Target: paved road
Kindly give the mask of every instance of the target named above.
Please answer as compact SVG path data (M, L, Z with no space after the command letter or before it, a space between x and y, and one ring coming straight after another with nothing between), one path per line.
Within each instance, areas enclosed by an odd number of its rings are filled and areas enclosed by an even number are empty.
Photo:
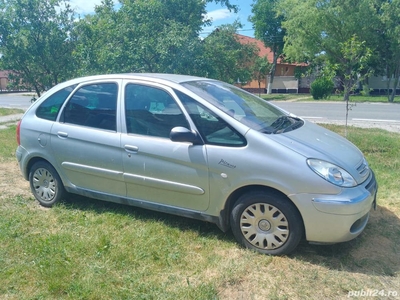
M28 93L23 93L19 94L0 94L0 107L13 108L20 108L26 110L31 104L31 100L32 96L28 95L26 94Z
M391 127L396 129L396 131L400 130L400 103L359 103L351 108L348 118L349 124L356 125L364 125L361 127ZM273 101L271 102L286 110L311 121L319 123L334 123L343 124L345 120L346 111L344 102L305 102ZM24 94L0 94L0 107L19 108L26 110L31 104L31 96Z
M318 119L345 120L346 110L345 103L339 102L283 102L279 101L273 103L286 110L307 119ZM377 122L381 121L384 122L400 122L400 103L359 103L353 106L349 112L349 120L361 120Z

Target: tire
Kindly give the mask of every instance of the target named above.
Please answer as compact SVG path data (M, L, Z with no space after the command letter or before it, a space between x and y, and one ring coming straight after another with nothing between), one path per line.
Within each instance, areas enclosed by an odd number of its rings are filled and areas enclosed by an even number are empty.
M274 255L281 255L288 254L296 248L303 236L304 229L302 219L299 213L293 204L287 198L280 194L271 192L269 193L262 191L256 191L247 193L238 198L231 212L230 219L231 228L234 236L239 243L245 247L259 252L263 254Z
M30 170L29 175L29 179L31 190L33 194L40 204L45 207L51 207L57 202L61 200L65 196L66 192L62 182L58 174L54 168L48 163L43 161L35 163Z

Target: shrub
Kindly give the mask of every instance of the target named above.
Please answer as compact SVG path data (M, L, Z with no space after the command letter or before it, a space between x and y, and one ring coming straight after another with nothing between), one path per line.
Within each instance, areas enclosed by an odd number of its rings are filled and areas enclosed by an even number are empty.
M331 94L334 87L334 83L333 82L330 78L326 77L318 77L311 85L311 91L310 89L311 94L315 100L328 98Z

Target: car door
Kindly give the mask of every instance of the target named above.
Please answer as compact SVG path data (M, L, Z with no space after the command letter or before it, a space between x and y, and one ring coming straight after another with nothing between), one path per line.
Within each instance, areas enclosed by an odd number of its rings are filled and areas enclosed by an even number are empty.
M126 130L121 137L121 144L125 152L123 155L124 177L127 187L127 197L138 199L160 204L200 211L205 211L209 205L209 182L206 149L204 145L194 145L190 143L178 142L172 142L169 137L171 129L178 126L190 128L186 118L173 96L172 90L159 85L128 81L124 85L124 108L122 117L125 121L124 126Z
M206 107L183 92L174 91L183 105L194 125L196 130L201 136L205 144L210 182L210 203L209 212L218 214L224 207L226 200L232 192L242 186L246 181L251 182L251 177L252 169L251 164L255 159L248 153L247 141L243 135L220 116L211 109ZM242 129L245 133L248 129ZM229 115L233 111L228 111Z
M126 190L122 170L122 157L120 145L120 134L117 129L117 104L120 81L96 81L79 86L64 106L58 122L53 125L51 132L51 144L59 167L72 185L79 188L106 194L125 196Z

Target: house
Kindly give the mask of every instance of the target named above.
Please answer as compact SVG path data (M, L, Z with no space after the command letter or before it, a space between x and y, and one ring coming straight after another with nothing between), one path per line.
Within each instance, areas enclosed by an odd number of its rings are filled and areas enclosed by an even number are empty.
M296 67L307 67L306 63L299 64L287 63L279 57L273 82L272 93L309 93L311 84L316 77L312 75L307 77L302 77L299 81L295 76L295 71ZM236 34L240 43L246 44L255 44L259 51L259 57L266 57L271 64L273 59L273 53L270 48L266 47L263 42L254 38L238 34ZM385 76L372 76L369 80L370 95L388 95L388 78ZM269 75L265 73L265 78L261 83L260 88L258 81L254 80L241 86L241 88L253 93L262 93L266 92L267 86L269 79ZM394 88L395 79L391 77L389 89L390 94ZM396 95L400 95L400 82L399 80L396 90ZM356 89L356 93L360 92L360 89Z
M284 62L282 58L278 58L277 66L276 67L272 89L272 93L288 93L309 92L309 86L305 85L305 91L299 90L299 83L295 76L295 68L301 65L297 64ZM240 43L245 44L255 44L259 51L259 57L266 57L271 64L273 61L273 53L270 48L266 47L263 42L254 38L238 34L236 34L238 39ZM265 74L265 79L261 82L260 87L257 79L240 86L244 89L250 92L255 93L262 93L266 92L268 81L269 81L268 74Z
M1 71L0 69L0 91L3 91L7 89L8 83L9 82L8 77L9 71Z

